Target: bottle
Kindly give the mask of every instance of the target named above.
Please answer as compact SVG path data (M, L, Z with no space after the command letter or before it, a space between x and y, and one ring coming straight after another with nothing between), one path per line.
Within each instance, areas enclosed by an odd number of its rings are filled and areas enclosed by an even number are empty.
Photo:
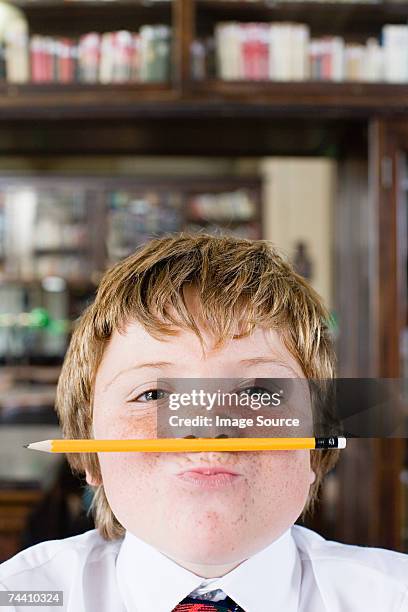
M295 248L295 253L293 259L293 265L297 273L309 281L311 281L313 276L313 263L310 256L308 251L307 244L302 241L297 241Z

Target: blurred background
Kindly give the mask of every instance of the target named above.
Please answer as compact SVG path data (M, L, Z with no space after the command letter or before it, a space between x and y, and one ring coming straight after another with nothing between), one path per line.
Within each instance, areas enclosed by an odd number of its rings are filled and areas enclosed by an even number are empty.
M103 271L151 237L178 230L205 231L272 240L323 297L331 312L330 327L337 346L339 377L400 377L408 373L407 273L408 111L408 2L376 1L166 0L19 0L0 4L0 561L41 540L66 537L94 527L86 512L92 497L84 482L71 475L64 458L22 450L24 443L61 436L53 407L57 380L74 321L91 300ZM327 477L314 515L305 522L328 538L355 544L382 546L408 552L408 445L405 440L351 440L336 469Z

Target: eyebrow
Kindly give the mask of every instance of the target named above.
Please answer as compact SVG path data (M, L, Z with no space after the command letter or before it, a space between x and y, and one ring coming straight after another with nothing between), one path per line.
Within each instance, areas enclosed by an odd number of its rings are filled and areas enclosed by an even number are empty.
M299 377L299 373L297 372L287 363L273 358L261 356L242 360L238 364L248 367L265 364L268 365L279 365L284 367L293 373L295 377ZM157 362L147 362L134 365L119 372L103 387L102 391L105 392L115 381L118 378L123 374L136 369L150 368L159 369L175 365L171 362L159 361Z
M261 357L256 357L248 359L241 360L239 363L242 365L249 367L253 365L262 365L264 364L269 365L273 364L274 365L278 365L282 366L293 373L296 378L299 378L300 374L294 370L291 365L285 362L278 359L272 357L268 357L260 356Z
M119 372L103 387L102 391L105 392L115 381L119 377L123 374L136 369L151 368L159 369L167 367L174 364L170 362L160 361L157 362L147 362L139 364L134 365Z

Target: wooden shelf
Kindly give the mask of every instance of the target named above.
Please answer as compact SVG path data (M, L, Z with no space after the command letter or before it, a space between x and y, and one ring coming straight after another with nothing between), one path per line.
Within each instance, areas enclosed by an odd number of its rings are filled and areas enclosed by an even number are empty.
M50 83L28 84L21 84L1 83L0 88L0 119L26 119L41 118L46 119L77 118L104 118L108 117L121 119L124 113L130 115L147 113L163 103L171 103L178 99L178 95L169 83L160 83L108 84L110 85L77 83L73 84Z
M153 2L148 0L79 1L47 0L16 0L16 4L25 11L32 31L52 34L65 28L73 34L76 29L98 29L106 25L113 30L122 19L124 27L132 28L138 13L149 24L161 18L173 25L173 70L171 83L94 84L76 83L65 84L55 83L21 84L0 83L0 124L3 131L7 128L6 122L15 121L27 125L34 120L44 123L78 121L127 123L152 119L184 120L202 118L265 118L269 117L311 119L367 119L377 115L403 114L408 112L408 84L334 82L224 82L220 80L191 81L191 43L197 31L203 28L212 31L216 22L225 19L279 19L303 21L312 25L315 33L333 33L336 28L349 34L363 37L380 32L383 23L405 23L408 19L408 2L357 3L335 2L275 2L268 0L178 0Z
M3 379L9 380L9 384L11 385L18 381L26 382L28 380L36 383L57 384L61 369L61 366L56 366L22 365L1 365L1 375ZM4 386L1 390L3 391L8 387Z
M337 118L358 117L367 118L374 115L402 114L408 112L408 84L363 83L349 82L338 83L328 82L234 82L215 80L192 83L180 90L168 84L147 83L143 84L90 85L86 84L28 84L20 85L0 84L0 121L9 119L20 120L40 119L44 120L85 119L92 120L109 119L150 118L229 117L296 116L300 117L321 116Z
M336 83L332 82L254 82L234 82L214 80L195 84L190 87L194 98L202 105L207 104L214 107L236 108L236 112L240 112L274 115L320 115L338 117L358 116L368 117L374 114L388 114L405 113L408 109L408 84L369 83L347 82Z
M88 255L89 251L87 247L80 245L75 246L63 246L47 247L35 248L33 252L34 257L53 256L68 256L75 255L73 256L83 257Z

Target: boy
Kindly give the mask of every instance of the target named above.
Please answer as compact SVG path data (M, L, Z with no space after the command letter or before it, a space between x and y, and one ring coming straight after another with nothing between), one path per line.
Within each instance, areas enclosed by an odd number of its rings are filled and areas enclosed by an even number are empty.
M132 453L67 454L73 469L84 474L95 491L93 504L96 529L61 541L44 542L16 555L0 567L0 583L8 590L63 590L63 609L72 612L152 612L228 610L251 612L349 612L360 610L399 612L408 611L408 561L405 555L384 550L349 546L327 541L315 533L293 523L312 504L324 474L334 466L338 451L295 450L258 452ZM83 314L68 349L58 386L57 407L65 438L156 438L156 403L159 397L157 378L331 378L334 374L334 355L326 324L327 314L317 294L282 260L268 242L206 235L180 234L153 240L105 274L94 302Z

